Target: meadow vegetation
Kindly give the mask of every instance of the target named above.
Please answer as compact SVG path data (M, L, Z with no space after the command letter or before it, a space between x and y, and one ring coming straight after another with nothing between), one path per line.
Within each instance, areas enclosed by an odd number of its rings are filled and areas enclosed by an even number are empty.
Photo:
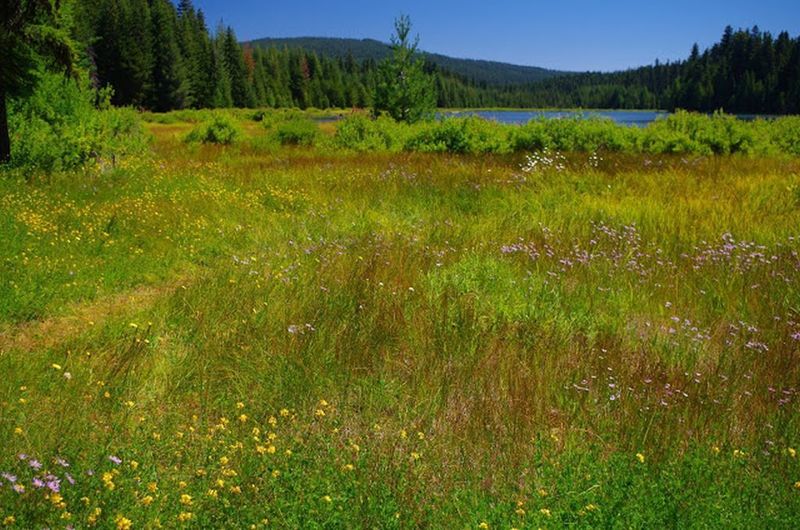
M0 524L12 528L324 528L797 527L800 510L800 395L800 118L750 122L681 113L641 130L597 120L536 121L518 128L466 117L407 125L354 113L337 122L315 122L317 111L191 111L145 116L146 126L125 109L99 113L81 130L78 120L17 122L15 146L39 145L0 174ZM121 131L115 144L81 142L81 156L65 156L53 137L105 139L108 128Z

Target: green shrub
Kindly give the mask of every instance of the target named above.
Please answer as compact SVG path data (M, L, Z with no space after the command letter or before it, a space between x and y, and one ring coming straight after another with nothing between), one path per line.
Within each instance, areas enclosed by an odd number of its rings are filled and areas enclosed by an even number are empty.
M308 119L298 118L294 118L287 121L281 122L276 126L274 136L281 145L290 145L311 146L315 144L318 138L320 132L316 123Z
M363 114L354 114L341 121L337 127L335 135L335 144L336 146L361 152L381 150L392 150L399 145L400 134L398 132L402 125L387 117L381 117L377 119L373 119Z
M467 118L448 118L436 121L426 122L414 125L408 138L405 143L404 148L410 151L464 153L497 153L509 151L508 137L507 133L508 127L476 117Z
M111 95L110 91L99 91L91 89L87 80L69 80L60 75L41 73L39 83L30 97L10 102L9 123L12 142L12 164L49 171L70 169L95 162L99 158L114 158L118 156L140 152L146 148L148 137L141 125L139 116L131 109L111 109L108 103Z
M228 145L233 143L238 139L241 134L239 126L230 116L220 113L214 113L209 121L204 122L195 127L184 139L188 142L195 142Z

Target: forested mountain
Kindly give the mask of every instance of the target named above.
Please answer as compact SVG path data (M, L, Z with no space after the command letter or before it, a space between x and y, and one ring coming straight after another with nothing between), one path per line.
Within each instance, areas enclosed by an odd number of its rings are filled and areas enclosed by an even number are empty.
M76 4L74 35L82 48L85 64L98 86L113 86L113 103L161 111L183 108L226 107L370 107L378 64L387 46L371 40L323 39L280 40L263 40L256 44L241 44L231 28L220 26L211 31L202 13L188 0L180 0L177 5L169 0L83 0ZM728 27L717 44L702 52L695 44L687 60L653 65L620 72L553 75L552 71L492 62L455 59L433 54L425 55L425 71L433 77L439 107L518 107L649 108L756 113L800 113L800 39L784 32L775 37L756 28L736 31Z
M421 55L429 63L443 70L461 77L479 85L497 86L526 84L568 74L568 72L546 69L538 67L517 65L493 61L457 58L421 51ZM298 37L296 38L265 38L247 42L244 46L284 49L300 49L315 52L320 56L344 59L350 57L359 62L368 61L381 61L390 55L391 49L388 44L372 39L357 39L310 37Z

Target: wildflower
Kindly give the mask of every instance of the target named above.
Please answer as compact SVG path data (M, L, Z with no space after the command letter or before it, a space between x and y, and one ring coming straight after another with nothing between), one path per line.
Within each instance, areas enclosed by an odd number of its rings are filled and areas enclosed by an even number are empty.
M546 517L551 517L551 512L549 509L545 508L541 508L540 511L541 514Z
M102 509L98 507L96 507L87 517L87 521L90 525L94 525L95 524L102 513Z
M241 487L237 485L238 486L233 486L228 490L233 494L241 494Z
M514 512L519 516L524 516L526 513L524 509L523 508L519 508Z
M158 487L156 482L150 482L149 484L148 482L147 488L149 492L154 493L158 490Z
M795 458L796 456L796 451L794 448L790 447L787 450L788 453L791 458Z
M400 433L400 438L404 440L407 438L407 434L406 430L401 430Z
M345 464L342 469L345 471L352 471L354 470L354 466L351 464Z
M12 488L16 493L21 494L25 493L25 487L21 484L17 483L12 486Z
M16 521L15 517L12 515L8 515L3 519L3 523L5 526L9 526L13 525Z
M142 505L146 506L150 506L153 503L154 499L151 495L146 495L148 496L143 497L141 501Z
M224 488L225 484L225 481L221 479L218 479L215 484L219 488Z
M105 486L109 491L113 491L115 489L115 485L113 481L114 477L112 473L108 472L104 472L101 478Z
M641 463L643 463L645 462L645 458L644 454L640 453L637 453L636 456L637 460Z
M537 491L538 495L543 498L547 496L548 496L548 492L543 488L539 488Z
M488 523L484 521L477 526L482 530L488 530L490 527Z
M278 470L273 470L271 474L273 478L278 478L280 475L280 471Z
M180 481L178 484L179 489L185 489L187 486L188 485L187 482L183 481Z
M58 364L54 363L50 366L54 369L57 370L62 370L62 366Z
M228 457L226 456L222 456L219 461L220 464L224 466L228 465L228 464L230 461Z
M218 491L215 489L209 489L208 491L207 489L206 495L211 498L216 499L218 498Z
M180 503L183 505L187 506L191 506L193 502L191 496L187 494L182 494L180 497Z
M181 512L178 516L178 521L183 522L187 522L193 519L194 515L192 512Z
M332 502L332 498L328 495L326 495L322 497L322 500L327 503L331 503Z
M129 464L130 468L135 471L136 470L138 469L139 465L139 464L137 461L133 460L129 462Z
M720 452L720 448L717 446L713 446L712 448L712 452L716 455L718 455Z
M112 455L110 455L107 459L116 465L118 465L122 463L122 461L119 457Z
M242 402L238 402L236 405L236 408L239 409L243 409L245 406L246 405Z
M318 417L324 417L325 415L325 411L321 409L317 409L314 414Z
M282 417L286 417L289 416L290 413L288 409L284 408L280 410L280 414Z
M599 509L595 504L591 504L591 503L587 505L584 508L585 511L590 512L596 511Z
M277 424L277 420L274 416L270 416L269 420L268 418L268 423L273 427L275 427Z
M741 458L745 456L745 453L742 451L738 449L737 449L733 451L733 457L736 458Z
M794 487L799 490L800 490L800 481L796 481L798 482L795 482Z
M425 434L421 431L417 433L417 436L419 440L424 440L425 436Z
M416 461L420 459L421 457L420 453L416 452L412 452L411 455L411 457L412 461Z
M117 530L130 530L132 527L132 521L129 519L120 515L115 520Z
M23 433L23 429L20 427L16 427L14 430L14 434L17 435L22 435Z

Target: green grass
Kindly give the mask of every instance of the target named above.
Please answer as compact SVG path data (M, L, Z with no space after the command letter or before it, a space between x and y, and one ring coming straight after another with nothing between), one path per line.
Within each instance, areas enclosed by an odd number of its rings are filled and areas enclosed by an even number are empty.
M800 301L800 163L796 158L579 153L537 155L536 165L522 154L470 155L377 152L355 153L276 145L262 124L243 123L245 138L232 145L186 145L182 139L194 125L154 119L152 156L33 180L18 171L0 178L0 428L0 471L14 475L26 492L15 492L8 478L0 478L0 524L21 528L251 528L324 528L797 527L800 510L798 415ZM61 480L58 496L31 481L49 473Z

